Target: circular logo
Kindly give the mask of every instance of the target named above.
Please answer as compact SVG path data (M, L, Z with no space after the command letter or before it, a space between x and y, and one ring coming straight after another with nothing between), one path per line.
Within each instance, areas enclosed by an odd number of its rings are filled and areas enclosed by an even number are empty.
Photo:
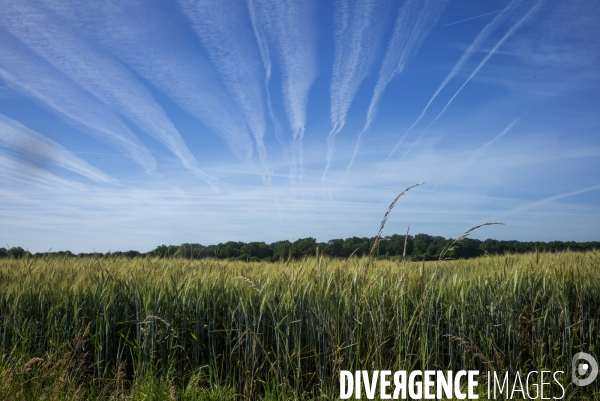
M572 380L575 385L580 386L586 386L592 383L596 378L598 374L598 364L594 357L584 352L579 352L572 357Z

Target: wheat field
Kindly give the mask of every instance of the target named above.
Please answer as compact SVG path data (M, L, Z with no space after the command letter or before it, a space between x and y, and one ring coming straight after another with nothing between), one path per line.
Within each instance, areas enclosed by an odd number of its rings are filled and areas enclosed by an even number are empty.
M299 261L267 263L175 259L67 258L4 259L0 261L0 399L338 399L340 370L413 369L526 371L531 370L566 370L573 354L581 350L593 354L600 349L598 326L600 322L600 252L490 256L476 259L419 263L360 259L334 260L319 256ZM594 399L598 385L578 389L568 381L563 382L570 397Z

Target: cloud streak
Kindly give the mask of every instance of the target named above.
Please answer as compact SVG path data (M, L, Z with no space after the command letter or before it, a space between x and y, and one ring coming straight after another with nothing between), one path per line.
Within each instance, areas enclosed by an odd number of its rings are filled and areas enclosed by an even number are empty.
M6 33L0 27L0 38L2 42L0 49L0 77L9 87L54 111L69 124L82 131L110 145L126 155L141 166L148 172L155 170L156 166L156 160L150 152L112 110L75 84L64 75L42 60L11 35Z
M474 151L469 158L458 166L458 167L448 174L434 186L433 191L442 183L447 180L450 176L454 175L457 171L467 164L472 160L481 152L487 148L500 139L509 132L520 119L522 117L518 117L512 122L501 132L492 139L485 144Z
M292 170L290 174L292 179L298 176L302 179L303 169L302 140L305 132L308 97L309 91L317 77L316 34L315 24L316 18L316 3L312 0L308 0L301 3L293 0L248 0L249 9L259 43L263 38L270 50L272 48L281 68L283 101L293 135L292 152Z
M24 160L16 158L0 150L0 176L2 176L2 181L8 181L19 184L23 184L47 191L54 192L67 189L71 190L78 190L84 192L86 188L82 185L74 181L68 180L57 176Z
M26 127L14 120L0 114L0 142L16 151L36 160L41 160L72 171L98 183L116 184L118 181L114 179L75 155L54 141L37 132Z
M345 172L343 182L351 168L359 149L362 137L369 128L374 118L380 100L387 86L393 78L402 72L406 64L418 51L423 42L439 19L447 4L447 0L406 0L400 9L396 19L393 32L379 75L367 113L365 125L358 136L352 156Z
M476 19L495 14L505 12L508 8L512 9L535 3L535 1L531 1L533 2L529 2L521 4L515 5L511 7L506 8L482 14L472 17L449 23L439 26L441 27L445 27Z
M334 149L335 137L344 127L348 111L359 87L370 72L370 68L376 56L384 25L376 20L381 17L382 10L388 3L381 1L353 1L335 0L334 5L334 54L332 79L330 87L331 107L330 112L331 128L327 140L328 145L326 166L323 175L323 182L330 167Z
M522 205L512 209L500 214L499 217L504 217L512 215L532 209L557 200L593 191L600 190L600 183L589 187L574 191L566 193L556 195Z
M4 18L0 18L2 26L75 82L106 104L116 109L121 114L168 148L181 162L185 167L193 171L213 186L214 179L204 173L198 168L196 160L171 122L164 111L151 94L131 72L119 63L113 60L64 29L59 18L53 18L52 14L45 10L30 6L25 3L8 1L4 3L5 9Z
M88 33L92 40L104 46L111 53L165 94L182 108L201 121L213 132L222 137L234 155L241 160L248 160L253 156L252 141L245 122L220 83L220 79L213 67L197 50L196 45L181 28L181 24L165 19L162 11L153 4L144 2L130 3L109 0L88 2L43 0L48 6L71 24ZM153 29L143 29L144 24L152 24ZM197 135L202 134L202 129L198 128Z
M403 160L404 158L420 140L433 124L443 115L450 105L462 90L479 71L504 43L510 37L538 10L544 1L545 0L540 0L520 19L515 23L495 45L486 55L476 68L472 72L459 89L454 94L441 111L423 131L417 139L409 148L402 157L399 162Z
M289 151L284 141L283 134L283 130L281 125L273 110L271 94L269 88L270 81L272 73L272 62L268 44L264 34L261 29L259 29L256 11L252 0L247 0L247 6L249 13L253 31L257 42L265 72L263 84L266 95L266 103L270 118L273 123L276 137L280 144L284 153L284 157L291 163L289 159ZM292 166L290 163L290 169Z
M391 151L384 163L388 161L409 133L421 120L434 100L445 87L457 74L464 66L473 54L478 51L482 44L488 39L490 35L506 17L509 10L513 9L520 0L512 0L499 14L482 29L474 40L465 51L444 79L426 105L417 119L407 130Z
M178 0L180 7L191 22L192 26L208 53L209 57L218 70L228 91L240 109L254 137L260 159L266 171L266 181L270 181L270 171L266 164L267 152L264 142L266 128L263 86L264 71L256 42L252 40L253 31L246 8L236 7L240 3L230 0L215 1L209 0L196 1L188 0Z

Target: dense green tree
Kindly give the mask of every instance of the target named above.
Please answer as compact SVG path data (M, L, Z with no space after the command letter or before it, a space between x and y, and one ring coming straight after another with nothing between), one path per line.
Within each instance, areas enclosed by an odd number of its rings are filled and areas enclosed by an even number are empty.
M450 256L459 259L464 259L479 256L483 254L480 247L482 241L474 239L469 238L465 238L459 243L455 247L455 249Z
M344 253L344 257L348 257L353 253L359 257L365 255L369 253L371 247L371 243L374 239L354 237L344 239L343 245Z
M439 236L432 237L432 242L428 245L426 252L425 259L428 260L434 260L439 258L444 249L449 243L452 240L447 240L443 237ZM448 256L450 255L445 255Z
M496 254L499 252L500 248L499 241L491 239L487 239L480 244L480 249L485 255L485 253L490 254Z
M197 259L201 257L204 246L200 244L184 243L178 247L178 249L175 254L175 256L190 259Z
M282 240L284 241L280 241L272 243L271 246L273 253L272 260L285 260L289 258L290 254L291 242L287 240Z
M316 239L311 237L299 239L293 242L289 250L289 255L291 258L298 259L303 257L315 255L316 251Z
M30 252L25 250L21 247L12 247L7 251L6 252L8 257L17 258L22 258L26 256L31 256Z
M237 258L242 256L242 248L245 244L242 242L227 241L226 243L218 245L218 258Z
M149 253L151 256L162 257L173 257L178 252L179 248L179 247L168 245L170 246L162 245L160 246L159 246Z
M345 256L343 244L344 244L344 240L342 239L334 239L329 241L328 241L324 250L324 253L332 257L343 257Z
M252 258L263 259L270 259L273 255L273 249L263 242L252 242L247 244L243 244L240 249L241 253L241 257L248 259Z
M287 240L267 244L263 242L252 242L248 243L231 241L207 246L195 243L185 243L178 246L162 245L145 254L133 250L125 252L79 254L77 256L104 257L126 257L130 258L147 256L164 258L173 257L181 257L191 259L209 258L230 259L238 259L246 261L256 261L260 260L275 261L291 258L297 259L315 255L318 247L320 254L338 258L347 258L353 253L359 257L368 255L376 238L352 237L344 239L333 239L327 242L317 243L315 238L300 238L293 243ZM514 254L538 251L546 252L575 251L586 251L600 248L600 242L553 241L549 242L521 242L513 240L504 241L489 239L482 241L476 239L466 238L459 243L454 251L448 253L447 257L460 258L469 258L488 254L492 255L510 253ZM414 260L436 260L445 246L451 243L452 239L424 234L418 234L413 237L409 235L407 239L407 255ZM381 239L375 251L375 256L381 258L403 256L405 235L394 234ZM57 255L65 257L75 256L71 251L47 252L32 255L21 247L13 247L9 249L0 248L0 258L44 257L48 255Z
M402 256L404 252L405 239L404 235L393 234L393 235L383 238L380 243L378 248L378 254L382 256ZM412 254L413 250L413 238L409 235L406 243L407 247L407 256Z
M421 260L427 258L427 251L429 247L433 242L433 237L429 235L425 234L416 234L413 240L413 251L412 255L414 260Z

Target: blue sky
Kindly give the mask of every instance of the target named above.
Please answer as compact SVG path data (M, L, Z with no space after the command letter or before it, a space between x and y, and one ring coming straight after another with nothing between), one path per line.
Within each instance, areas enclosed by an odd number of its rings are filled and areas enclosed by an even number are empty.
M411 232L456 237L471 226L493 220L507 224L482 228L472 237L523 240L599 240L600 206L600 6L594 1L332 0L211 0L143 1L3 0L0 27L0 245L21 246L35 252L51 249L82 252L137 249L145 252L159 245L188 242L210 244L231 240L268 242L312 236L320 241L353 236L374 236L387 206L400 191L416 182L426 182L400 200L386 226L385 234Z

